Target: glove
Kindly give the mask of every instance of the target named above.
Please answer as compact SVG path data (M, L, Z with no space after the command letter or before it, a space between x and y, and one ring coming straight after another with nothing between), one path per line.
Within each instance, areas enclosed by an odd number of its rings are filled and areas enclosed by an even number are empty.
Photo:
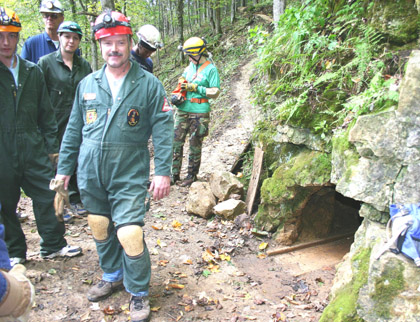
M171 103L175 105L176 106L178 106L182 104L185 100L185 99L182 95L178 95L174 94L175 95L172 95L171 99Z
M24 322L28 321L30 311L35 299L35 291L34 287L27 277L25 276L26 270L25 265L17 264L8 272L0 272L6 280L8 285L8 292L3 299L0 308L0 321L15 321Z
M57 192L54 199L54 203L55 213L58 220L58 221L63 222L64 208L66 205L68 209L72 209L69 201L69 197L68 190L64 190L64 180L62 180L52 179L49 186L50 190L53 190Z
M182 77L182 76L178 79L178 83L181 84L185 82L186 81L185 77Z
M59 156L59 153L56 153L52 154L48 154L48 156L55 170L57 168Z
M187 91L192 92L196 92L197 90L198 85L193 83L182 83L181 85L181 89Z

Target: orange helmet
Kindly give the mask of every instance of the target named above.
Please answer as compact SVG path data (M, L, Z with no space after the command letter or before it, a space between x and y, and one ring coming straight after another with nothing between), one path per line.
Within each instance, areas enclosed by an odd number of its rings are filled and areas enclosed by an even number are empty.
M128 18L121 13L114 11L107 10L98 16L96 20L94 25L93 30L95 34L95 39L98 40L102 38L117 35L133 35L130 23Z
M20 19L19 18L14 11L11 10L3 7L0 7L0 32L20 32L22 28L21 27Z

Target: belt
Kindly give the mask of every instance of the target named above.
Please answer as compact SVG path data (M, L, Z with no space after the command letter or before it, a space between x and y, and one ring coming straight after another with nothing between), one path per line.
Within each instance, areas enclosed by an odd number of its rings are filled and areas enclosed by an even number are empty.
M206 103L208 102L208 99L200 98L192 98L189 100L193 103L199 103L197 104Z

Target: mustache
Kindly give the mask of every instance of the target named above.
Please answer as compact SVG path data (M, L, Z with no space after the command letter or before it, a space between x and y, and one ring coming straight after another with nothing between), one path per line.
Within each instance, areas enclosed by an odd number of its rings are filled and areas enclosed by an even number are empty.
M123 54L118 52L112 52L111 53L110 52L108 56L110 57L113 56L123 56Z

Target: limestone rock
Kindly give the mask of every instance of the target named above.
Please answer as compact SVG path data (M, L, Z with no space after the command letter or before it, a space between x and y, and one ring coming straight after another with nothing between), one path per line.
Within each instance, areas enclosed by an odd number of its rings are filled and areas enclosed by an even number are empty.
M310 132L309 129L300 128L296 128L288 125L277 125L277 132L273 138L273 140L279 143L291 143L295 145L305 146L311 150L320 151L324 151L327 149L326 140L322 139L319 135L316 135Z
M213 194L217 197L219 201L223 201L228 199L231 194L237 194L241 196L243 195L243 185L235 176L235 175L230 172L212 172L210 179L210 184Z
M189 193L187 198L186 207L187 212L198 215L204 218L208 218L212 214L213 208L216 204L216 200L211 190L210 185L206 182L194 182L189 189Z
M246 203L240 200L230 199L217 204L213 209L214 213L221 216L226 219L234 219L239 215L244 213L246 209Z

